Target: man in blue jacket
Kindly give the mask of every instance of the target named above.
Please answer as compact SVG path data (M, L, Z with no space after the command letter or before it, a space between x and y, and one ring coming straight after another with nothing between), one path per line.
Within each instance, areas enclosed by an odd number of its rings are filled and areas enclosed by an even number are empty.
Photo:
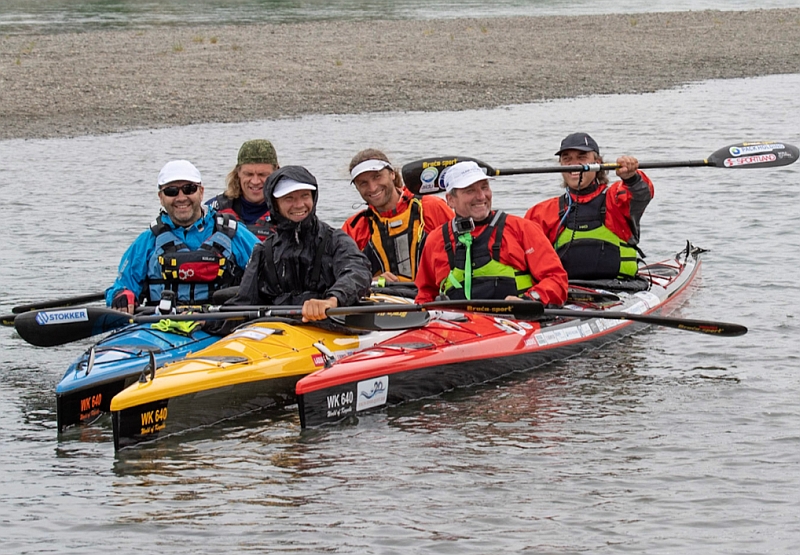
M173 291L178 304L208 303L214 291L238 284L253 248L260 240L230 215L217 213L203 205L203 189L200 171L187 160L173 160L164 165L158 176L158 195L163 209L148 230L139 235L122 256L116 281L106 292L106 304L115 309L132 314L137 304L158 304L164 290Z

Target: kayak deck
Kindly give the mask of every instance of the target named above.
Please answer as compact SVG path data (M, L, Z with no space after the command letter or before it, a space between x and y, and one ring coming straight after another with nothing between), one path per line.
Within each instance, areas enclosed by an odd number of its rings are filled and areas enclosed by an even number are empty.
M405 332L385 342L345 358L300 380L296 387L301 423L304 428L339 422L372 409L436 395L457 388L483 383L514 372L528 370L602 346L643 328L647 324L626 320L591 318L585 319L559 317L530 321L472 313L435 313L429 324L421 328ZM567 304L565 309L620 311L632 314L667 315L678 306L677 301L689 288L700 269L699 250L687 245L687 249L672 259L643 267L640 272L647 288L631 292L619 288L611 292L620 300L600 303L586 302Z
M117 394L111 402L115 447L119 449L209 425L260 409L295 403L294 386L300 378L343 357L397 335L401 331L357 331L335 326L331 327L283 321L279 319L266 319L248 324L210 346L182 360L165 365L143 381L135 383Z
M60 433L72 426L90 423L109 411L112 397L154 368L173 361L213 344L218 338L200 330L187 334L180 334L152 329L149 324L134 324L121 329L102 339L73 361L56 387L58 429Z

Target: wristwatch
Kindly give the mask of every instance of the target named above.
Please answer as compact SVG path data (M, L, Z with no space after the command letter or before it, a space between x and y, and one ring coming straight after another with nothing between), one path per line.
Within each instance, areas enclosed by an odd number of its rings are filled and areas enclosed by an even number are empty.
M529 291L529 292L525 294L532 300L534 301L541 302L541 298L538 292L534 291Z

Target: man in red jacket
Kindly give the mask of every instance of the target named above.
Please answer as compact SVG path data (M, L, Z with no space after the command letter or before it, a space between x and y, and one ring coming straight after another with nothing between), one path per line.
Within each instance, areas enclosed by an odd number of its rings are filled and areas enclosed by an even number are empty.
M400 172L395 170L384 153L376 149L365 149L355 155L350 164L351 179L362 198L368 204L367 208L350 217L343 226L343 230L353 239L370 260L373 276L391 282L412 282L416 274L420 256L428 233L453 218L453 212L441 198L431 195L421 197L413 195L403 184Z
M567 276L552 246L539 227L523 218L492 210L492 193L487 175L474 161L464 161L456 164L447 169L443 177L448 205L454 210L456 217L432 232L428 237L415 282L418 288L417 303L429 302L442 295L452 299L529 299L560 307L566 299L568 285Z
M527 211L525 218L538 224L553 245L571 279L630 279L636 275L640 252L637 246L640 234L640 220L654 193L653 184L645 174L638 170L638 160L631 156L623 156L617 159L616 175L622 180L609 185L607 170L590 172L590 165L603 163L597 143L587 133L574 133L564 139L558 152L559 163L564 166L586 165L586 171L566 172L562 173L565 191L563 195L540 202Z

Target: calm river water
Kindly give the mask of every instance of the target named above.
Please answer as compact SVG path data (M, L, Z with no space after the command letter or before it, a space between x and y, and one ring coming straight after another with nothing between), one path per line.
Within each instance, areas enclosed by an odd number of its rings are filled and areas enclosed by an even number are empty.
M651 262L678 252L687 240L708 249L701 284L678 313L683 316L743 323L751 330L745 337L723 339L665 329L651 329L597 352L496 383L392 409L363 418L359 424L302 434L293 410L259 415L115 456L109 420L58 441L54 388L68 365L89 343L42 349L27 345L7 327L0 332L0 553L238 553L631 553L668 554L797 553L800 549L800 432L797 289L799 213L793 206L800 181L800 164L769 170L690 168L650 170L657 193L645 216L642 244ZM274 140L282 164L305 164L321 183L321 216L337 226L358 207L345 170L352 154L368 146L383 147L398 164L436 154L468 154L498 167L553 165L560 138L576 129L591 132L609 158L628 152L643 161L697 160L728 144L766 138L800 145L800 74L702 83L653 94L592 97L480 111L329 116L225 125L204 125L94 137L0 142L0 242L7 251L0 266L0 313L20 303L102 290L112 282L120 254L157 214L156 176L163 162L177 157L193 160L203 173L207 196L218 192L243 140L264 137ZM517 214L559 190L556 176L501 177L493 182L495 206Z
M57 32L106 28L137 28L164 25L193 25L260 22L277 23L318 20L347 19L369 20L380 19L446 19L460 17L477 17L573 15L701 10L739 10L800 7L800 0L673 0L669 2L649 2L641 0L497 0L490 2L483 0L174 0L1 0L0 5L0 33Z

